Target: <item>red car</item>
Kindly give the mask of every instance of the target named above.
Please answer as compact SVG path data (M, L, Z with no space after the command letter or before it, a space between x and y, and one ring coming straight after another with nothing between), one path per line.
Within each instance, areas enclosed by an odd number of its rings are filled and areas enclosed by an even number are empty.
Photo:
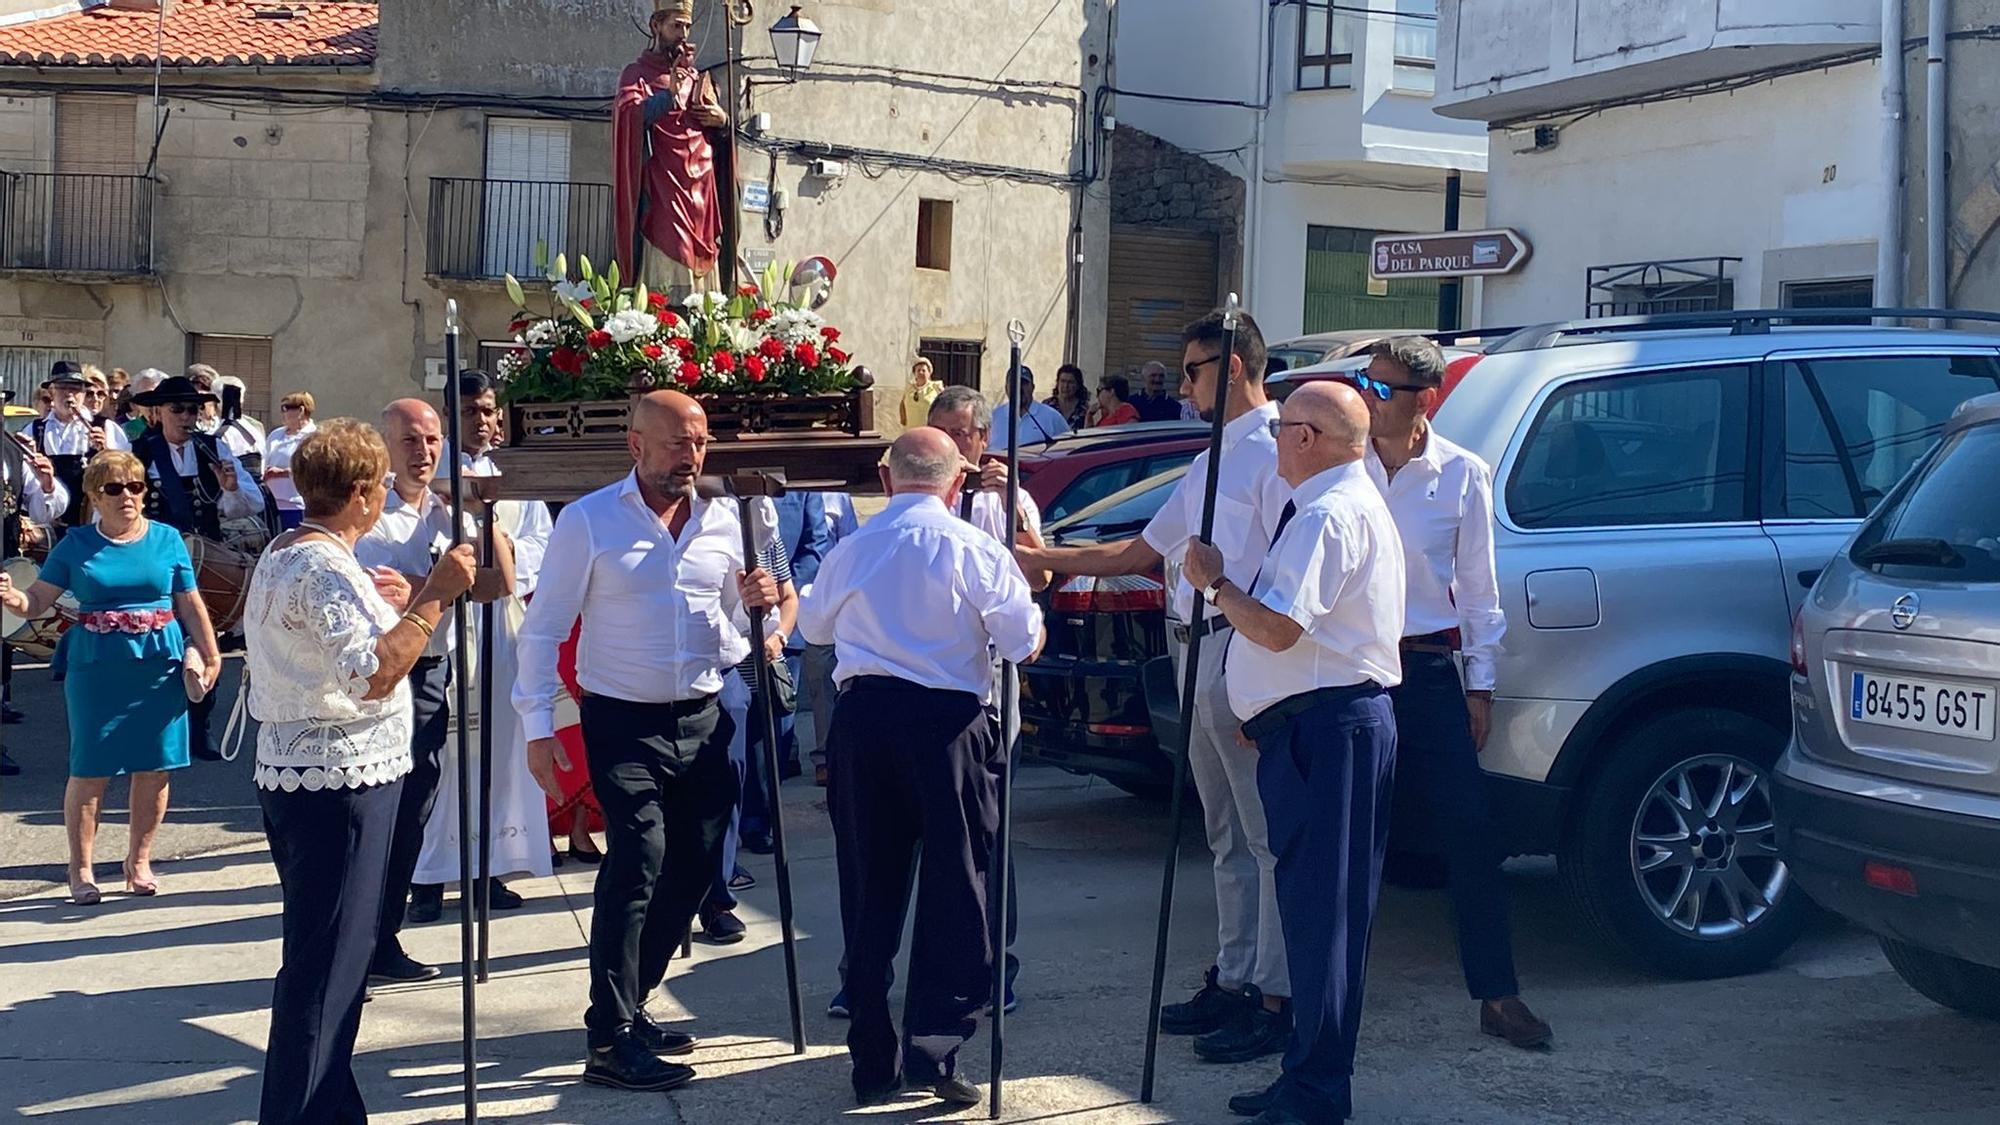
M1210 426L1198 421L1169 421L1084 429L1063 435L1050 442L1022 447L1019 466L1022 484L1041 510L1044 524L1054 522L1146 478L1188 464L1209 442Z

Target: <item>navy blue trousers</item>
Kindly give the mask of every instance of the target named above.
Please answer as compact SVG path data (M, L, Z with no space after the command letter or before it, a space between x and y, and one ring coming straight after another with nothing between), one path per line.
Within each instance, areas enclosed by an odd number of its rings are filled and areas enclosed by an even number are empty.
M1283 1059L1280 1103L1309 1123L1335 1125L1351 1115L1351 1079L1361 1014L1366 961L1387 845L1397 746L1396 720L1388 695L1368 684L1319 703L1258 741L1258 782L1276 862L1276 890L1293 991L1294 1031Z
M1454 660L1446 654L1403 653L1403 683L1391 691L1399 740L1395 811L1398 833L1433 843L1441 850L1447 866L1463 972L1470 996L1483 1002L1519 994L1514 967L1509 899L1501 869L1504 851L1471 732L1462 684Z
M399 936L415 871L420 856L425 826L435 806L442 777L441 755L449 734L450 710L451 658L439 656L418 658L409 676L413 711L412 738L412 770L404 779L402 796L389 853L383 903L378 924L377 952L391 953L400 949Z

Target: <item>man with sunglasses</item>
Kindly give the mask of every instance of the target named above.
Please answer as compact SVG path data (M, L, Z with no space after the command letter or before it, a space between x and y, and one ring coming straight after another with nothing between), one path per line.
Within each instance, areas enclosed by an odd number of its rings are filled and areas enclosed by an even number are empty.
M1275 865L1256 779L1257 756L1237 743L1238 722L1230 711L1223 680L1223 654L1231 627L1226 619L1208 613L1198 635L1191 630L1196 592L1183 575L1175 579L1168 627L1179 659L1190 643L1201 645L1188 755L1212 850L1219 933L1216 959L1192 1000L1163 1007L1159 1027L1168 1034L1199 1036L1194 1049L1206 1062L1241 1062L1281 1051L1291 1028L1290 985L1275 889ZM1211 541L1223 552L1224 572L1240 586L1247 586L1261 563L1292 490L1278 474L1277 446L1269 427L1279 410L1264 394L1266 344L1252 316L1240 315L1232 354L1222 353L1223 318L1218 310L1184 329L1182 396L1211 414L1219 378L1226 384L1221 461ZM1177 561L1201 527L1209 453L1199 453L1175 491L1137 539L1093 546L1016 551L1023 567L1079 577L1148 574L1169 558Z
M91 387L85 367L65 359L54 364L47 385L52 395L50 412L30 425L29 434L36 450L49 459L68 492L71 500L58 522L57 533L83 522L85 509L82 481L87 460L104 448L125 449L130 447L122 432L104 426L104 420L94 415L84 401Z
M1470 995L1480 1003L1480 1030L1523 1049L1545 1047L1553 1032L1519 999L1499 838L1478 756L1490 729L1495 663L1507 622L1500 607L1494 551L1491 471L1481 459L1437 434L1428 421L1441 396L1446 360L1435 342L1406 335L1376 343L1367 369L1355 378L1371 413L1373 435L1365 465L1396 521L1407 560L1406 630L1401 642L1404 681L1391 692L1400 734L1396 819L1442 849L1456 919L1463 972Z

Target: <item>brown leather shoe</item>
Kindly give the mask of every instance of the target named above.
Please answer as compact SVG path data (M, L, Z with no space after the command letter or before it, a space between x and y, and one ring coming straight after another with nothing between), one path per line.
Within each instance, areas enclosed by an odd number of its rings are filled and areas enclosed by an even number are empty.
M1498 1001L1482 1003L1480 1007L1480 1029L1485 1034L1505 1039L1512 1046L1524 1049L1547 1048L1551 1042L1553 1034L1550 1025L1538 1017L1517 997L1508 997Z

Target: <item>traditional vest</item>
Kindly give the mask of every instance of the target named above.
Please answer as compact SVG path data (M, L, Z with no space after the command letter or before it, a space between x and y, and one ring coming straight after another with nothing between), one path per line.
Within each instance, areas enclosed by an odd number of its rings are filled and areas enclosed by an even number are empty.
M192 434L188 440L195 448L197 471L193 476L182 477L175 466L170 445L158 430L149 430L134 445L133 453L149 470L156 484L146 495L145 513L148 518L163 522L183 532L218 541L222 539L219 503L222 490L215 466L221 458L214 436L198 433Z

